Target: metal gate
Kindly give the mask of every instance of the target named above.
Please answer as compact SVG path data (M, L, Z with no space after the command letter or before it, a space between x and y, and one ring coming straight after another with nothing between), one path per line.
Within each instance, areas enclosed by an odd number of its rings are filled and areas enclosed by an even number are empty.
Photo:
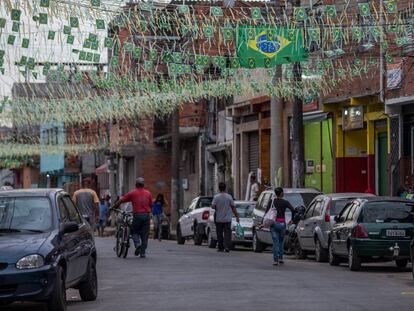
M249 165L249 172L256 172L259 167L259 135L257 131L253 132L249 132L248 135L248 139Z

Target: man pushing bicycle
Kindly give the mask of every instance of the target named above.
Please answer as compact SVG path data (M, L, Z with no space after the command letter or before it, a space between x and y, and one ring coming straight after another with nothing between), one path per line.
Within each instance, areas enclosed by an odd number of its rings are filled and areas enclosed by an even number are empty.
M142 259L146 257L146 252L148 241L149 232L150 226L150 218L153 200L152 196L150 192L144 188L144 180L143 176L136 179L136 188L120 198L111 208L116 209L123 203L131 202L132 204L133 219L132 226L132 238L134 242L135 250L135 256L139 255Z

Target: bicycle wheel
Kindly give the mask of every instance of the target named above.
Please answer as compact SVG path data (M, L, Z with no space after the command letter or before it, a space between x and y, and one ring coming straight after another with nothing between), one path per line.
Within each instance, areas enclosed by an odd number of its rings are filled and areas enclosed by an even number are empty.
M116 255L120 258L124 252L124 240L123 242L124 234L124 228L119 226L116 235L116 245L115 247Z
M130 241L129 236L130 238L130 228L128 227L126 227L124 231L123 240L123 244L122 257L125 258L127 257L129 248L130 246Z

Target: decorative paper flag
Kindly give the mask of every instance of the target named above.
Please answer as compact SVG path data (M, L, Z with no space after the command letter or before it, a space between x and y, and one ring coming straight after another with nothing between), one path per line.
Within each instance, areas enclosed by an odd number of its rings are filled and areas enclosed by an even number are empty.
M399 33L401 30L401 26L397 24L391 24L393 25L389 25L387 28L388 32L395 33Z
M213 37L214 33L214 31L213 26L209 25L208 26L204 26L203 29L203 33L205 38L209 39Z
M50 0L40 0L40 6L43 7L49 7L50 5Z
M22 48L28 48L29 46L29 41L30 43L29 39L25 38L23 38L22 41Z
M247 68L252 69L256 68L256 62L254 58L248 58L247 61Z
M55 38L55 36L56 32L54 31L49 30L48 33L48 40L54 40Z
M326 15L330 18L333 18L337 16L337 12L336 7L335 5L328 5L325 7L325 11Z
M368 3L358 3L360 14L363 17L369 17L371 15L370 4Z
M130 42L126 42L124 45L124 48L125 52L132 52L134 48L134 43Z
M213 63L216 67L221 68L221 69L226 67L226 63L227 63L226 57L220 56L216 56L214 57L213 58Z
M93 62L95 63L99 63L100 61L100 54L94 54L93 57Z
M21 66L23 66L27 64L27 56L21 56L19 64Z
M256 29L254 28L247 28L246 31L247 35L246 33L248 39L250 40L254 40L256 36Z
M108 48L112 48L114 44L114 43L112 38L107 38L109 37L105 38L104 43L104 47Z
M65 25L63 29L63 34L68 35L72 34L71 33L71 28L72 27L68 26Z
M380 39L381 33L381 28L377 26L370 26L369 29L371 34L376 41L378 41Z
M0 18L0 28L5 28L6 24L6 19L4 18Z
M309 40L310 42L314 42L318 43L320 40L320 28L309 28L308 31Z
M298 21L304 21L307 17L307 15L304 7L296 7L294 8L294 12L295 20Z
M48 24L48 15L45 13L39 13L39 24Z
M79 60L83 60L82 61L86 60L86 52L84 51L80 51L79 56Z
M16 37L15 35L9 35L8 38L7 43L10 45L14 45L14 44Z
M200 66L207 66L209 63L209 56L207 55L196 55L196 64Z
M101 0L91 0L91 5L95 7L99 7L101 4Z
M147 22L141 21L140 20L140 25L139 25L141 33L142 32L146 32L147 30Z
M91 52L87 52L86 57L86 61L88 61L92 62L93 60L93 53Z
M234 37L234 31L232 27L222 27L222 31L223 35L225 41L232 41Z
M180 27L179 31L180 31L181 36L185 36L189 33L191 29L188 25L184 24L183 23Z
M139 6L142 11L151 11L152 9L152 3L142 2L140 2Z
M158 53L156 49L153 49L149 51L149 59L152 61L156 61L158 58Z
M386 57L386 61L388 64L392 64L393 62L393 57L391 55L387 54Z
M181 14L188 14L190 11L188 5L180 5L178 8L178 12Z
M152 71L154 66L153 62L151 61L144 61L144 70L148 72L148 71Z
M92 48L91 47L91 41L88 39L86 39L83 44L83 48L88 49Z
M359 42L361 41L363 37L363 33L362 28L358 26L354 26L353 28L352 26L352 36L353 40Z
M219 17L223 16L223 12L221 7L219 7L213 6L215 7L210 7L210 13L212 16Z
M395 0L386 0L385 2L384 0L384 5L386 9L387 12L391 14L396 13L397 11L397 5Z
M110 65L111 63L111 66L117 66L119 64L119 60L118 57L112 57L111 61Z
M79 21L78 17L70 17L70 26L73 28L79 28Z
M168 66L169 75L171 76L175 76L177 73L177 65L174 63L170 63Z
M97 42L97 35L93 33L89 33L88 38L89 41L92 42Z
M183 56L181 52L174 52L172 55L172 59L174 63L181 63L183 62L182 57Z
M47 63L44 63L43 68L49 70L51 68L51 64L49 62L45 62Z
M100 49L99 48L99 42L97 41L93 42L91 42L91 49L96 50Z
M67 40L67 44L72 44L70 45L74 44L74 36L72 35L68 35Z
M139 60L141 58L142 50L141 48L137 47L135 49L134 47L133 53L133 57L137 60Z
M262 15L261 13L261 9L257 7L253 8L251 8L251 18L254 20L260 19Z
M407 37L397 37L395 41L398 47L402 47L409 44L409 38Z
M381 48L384 50L387 50L389 45L388 46L388 42L385 40L383 40L381 44Z
M0 58L3 58L5 54L5 50L0 50Z
M11 12L11 20L16 21L20 21L21 14L21 10L17 9L12 9Z
M99 30L104 30L105 28L105 21L101 19L97 19L96 22L96 28Z
M35 59L31 57L29 59L28 57L27 66L29 70L33 70L35 67Z
M13 22L12 27L12 31L15 32L19 32L20 26L20 22Z
M184 65L184 73L187 74L191 74L191 66L189 65ZM194 85L189 86L192 88L193 86Z
M338 27L333 27L332 30L332 37L333 41L337 43L342 41L343 37L342 28Z

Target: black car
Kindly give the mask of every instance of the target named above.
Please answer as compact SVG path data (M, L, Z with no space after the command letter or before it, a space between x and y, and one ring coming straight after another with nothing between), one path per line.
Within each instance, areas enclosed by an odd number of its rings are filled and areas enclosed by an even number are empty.
M413 279L414 277L414 238L411 242L410 250L411 254L411 259L412 271Z
M43 301L47 303L49 310L58 311L66 310L66 288L78 288L83 301L92 301L96 299L97 295L96 252L92 230L87 221L83 218L67 193L58 189L34 189L30 190L13 190L0 192L0 306L17 301Z

